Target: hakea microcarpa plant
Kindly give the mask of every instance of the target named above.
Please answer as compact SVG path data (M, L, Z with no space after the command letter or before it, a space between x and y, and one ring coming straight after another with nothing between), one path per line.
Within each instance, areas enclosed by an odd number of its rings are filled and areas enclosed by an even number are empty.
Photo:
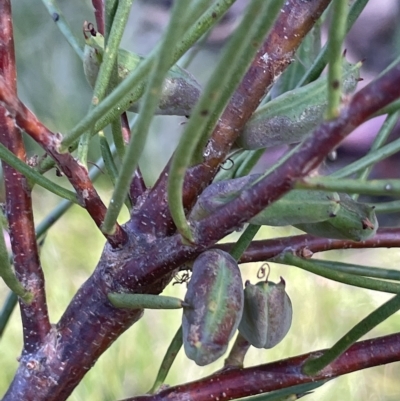
M95 91L88 115L69 133L51 132L20 100L17 93L11 1L0 2L0 147L6 196L6 209L13 259L12 275L6 251L2 252L3 278L18 295L23 331L23 348L15 376L3 400L63 401L67 398L96 361L119 336L140 319L145 307L185 307L184 344L191 358L204 364L210 360L209 349L223 350L239 325L244 299L228 303L220 324L206 314L224 311L223 296L241 293L241 283L236 263L267 260L295 265L332 279L334 274L317 268L310 257L314 253L335 249L389 247L400 247L400 228L378 229L374 211L335 191L342 192L384 194L386 189L398 195L399 181L363 182L309 176L333 150L358 126L388 106L396 112L396 101L400 96L400 62L394 65L361 90L343 97L341 92L343 58L341 46L346 32L367 2L355 0L347 16L347 0L329 0L254 0L249 3L241 23L233 35L209 84L201 94L189 87L190 95L200 97L181 113L189 116L185 131L175 153L152 188L146 188L138 163L151 119L167 89L173 91L183 82L175 62L212 27L234 1L213 2L177 0L174 4L170 23L159 45L145 60L118 50L132 1L92 1L96 24L84 24L86 69ZM243 368L243 361L250 344L239 334L224 369L198 381L161 389L162 379L152 393L128 400L209 400L211 396L221 401L287 389L288 394L301 394L335 377L365 368L400 360L400 333L355 343L361 336L400 308L398 294L361 322L329 350L315 352L263 365ZM299 47L331 2L333 15L327 48L323 48L300 86L316 79L329 60L328 76L313 86L315 95L321 96L324 110L308 109L311 132L286 142L301 142L268 174L250 177L243 162L231 155L234 147L243 145L255 131L247 123L277 79L293 61ZM104 236L106 243L97 267L78 291L58 323L50 323L32 209L33 184L41 185L85 209ZM123 162L115 177L115 191L108 207L103 203L88 173L87 152L91 137L111 122L117 155L112 156L103 137L103 158L110 175L114 165L113 156ZM180 269L189 269L194 259L196 280L204 286L198 294L193 288L183 302L158 296ZM252 241L259 224L275 225L296 224L315 233L275 239ZM396 284L386 286L380 281L345 273L343 279L346 283L398 293ZM46 156L34 167L28 166L22 131L43 148ZM225 161L231 157L250 179L235 181L233 172L223 184L215 177ZM65 190L43 177L43 173L54 166L71 182L75 192ZM236 244L216 244L223 238L248 222L252 223ZM124 112L142 96L135 125L130 128ZM130 218L122 225L115 221L124 202L130 206ZM271 103L269 118L275 118L285 104ZM288 218L294 203L302 214L294 222ZM285 294L281 309L291 318L290 301ZM351 238L342 225L356 226ZM207 332L207 347L200 341L211 326L214 333ZM173 98L172 109L181 107L180 99ZM286 114L282 113L276 124L284 124ZM202 278L202 262L210 271ZM181 333L175 340L178 350L182 342ZM203 302L208 309L196 315ZM233 276L235 288L226 288ZM217 332L223 325L227 335ZM63 21L57 12L53 19ZM268 338L273 334L263 327ZM282 336L291 322L286 322ZM268 205L275 211L268 214Z

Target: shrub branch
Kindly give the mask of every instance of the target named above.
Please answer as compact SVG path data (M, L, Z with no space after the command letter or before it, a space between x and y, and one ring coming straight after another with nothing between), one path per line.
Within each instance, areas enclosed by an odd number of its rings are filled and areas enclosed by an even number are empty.
M316 375L310 376L302 373L302 367L307 360L320 356L325 350L317 351L276 362L243 369L233 369L225 370L194 382L168 388L156 394L151 395L128 398L121 401L162 401L170 399L177 400L183 400L192 399L198 401L205 401L210 399L210 394L213 394L214 398L222 401L240 398L306 383L334 378L349 373L376 366L398 361L400 353L400 334L395 334L359 342L350 347L345 353Z
M207 154L203 163L192 167L187 171L183 191L183 203L186 208L190 209L197 197L204 188L204 184L212 179L231 148L242 129L263 98L267 90L290 63L298 46L328 5L331 0L318 0L310 2L305 2L298 0L288 0L285 4L269 35L262 45L242 81L220 119L214 131L207 147ZM168 163L141 210L141 222L145 217L145 223L154 230L155 225L157 228L157 235L174 232L174 226L168 209L166 188L170 163ZM154 207L154 203L157 199L158 207Z
M61 135L55 134L42 124L32 112L19 100L6 83L5 79L0 76L0 98L7 106L8 111L15 121L16 126L25 131L56 161L60 169L65 175L75 189L80 203L88 212L98 227L101 227L106 213L106 207L100 198L91 181L88 174L87 168L81 164L69 153L60 153L59 149L61 141ZM126 241L126 234L116 222L113 234L104 234L107 239L113 247L121 247Z
M6 163L2 162L4 173L6 200L6 206L12 251L14 256L14 266L17 277L26 290L33 294L33 299L30 304L20 301L20 307L24 337L24 352L30 353L39 347L45 340L50 328L44 285L44 275L40 264L38 248L36 241L32 206L31 189L25 177ZM0 1L0 78L9 82L11 95L16 96L16 72L10 0ZM20 130L15 126L14 121L9 115L3 104L0 104L0 142L12 152L21 160L26 162L26 153L25 148Z

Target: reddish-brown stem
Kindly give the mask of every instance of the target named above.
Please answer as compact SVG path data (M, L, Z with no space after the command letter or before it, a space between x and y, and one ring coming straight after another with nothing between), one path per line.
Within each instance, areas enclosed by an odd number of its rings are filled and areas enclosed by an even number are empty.
M224 364L224 369L230 369L234 367L237 368L243 368L244 364L244 360L247 353L251 346L251 344L239 333L238 333L234 343L227 358L225 359Z
M146 187L140 168L138 167L135 171L131 182L130 187L129 193L132 204L133 205L135 205L138 200L145 192L147 188Z
M320 125L313 134L306 138L297 151L269 175L248 189L243 191L239 196L227 204L219 208L216 212L197 223L193 222L195 229L195 237L198 243L208 243L217 241L237 227L249 220L270 204L278 199L293 187L294 183L306 176L322 162L330 151L338 146L343 139L358 126L380 109L400 97L400 62L384 75L372 82L354 95L349 104L343 108L339 117L334 120L328 121Z
M125 112L121 114L121 127L123 140L125 144L128 144L130 140L131 133L129 123L128 117L126 112Z
M219 166L224 159L244 126L263 98L268 88L292 61L294 53L304 37L309 31L331 0L315 0L307 3L301 0L288 0L285 4L270 34L259 50L249 69L220 119L209 142L207 156L202 164L193 167L187 172L184 186L183 201L186 208L191 208L196 198L215 174ZM149 227L155 224L157 225L158 235L170 234L174 228L166 200L166 189L169 165L167 165L143 206L142 210L146 220L144 223ZM155 209L154 202L156 198L159 206ZM140 220L143 224L143 216Z
M240 263L258 262L267 260L275 257L288 248L299 256L303 256L303 251L306 250L315 253L339 249L355 249L378 248L389 248L400 247L400 228L383 228L378 230L374 237L367 240L358 242L347 240L332 239L316 237L307 234L303 235L292 236L265 240L253 241L244 253L240 259ZM215 247L224 250L229 251L234 243L217 244Z
M7 108L8 114L12 116L18 127L26 131L57 163L60 169L65 175L75 189L81 205L86 208L88 212L99 228L101 228L107 210L104 204L101 200L90 179L86 167L82 165L68 153L61 153L58 151L61 141L61 135L57 135L52 132L39 121L36 117L15 95L6 83L4 79L0 77L0 99L6 104ZM127 236L124 230L116 222L114 234L104 234L109 243L115 248L123 246L127 240Z
M106 295L111 292L126 292L130 290L136 293L146 292L156 294L160 293L170 280L170 276L152 282L152 287L145 288L132 277L126 282L118 281L119 273L125 269L125 264L138 262L137 271L145 270L147 261L147 252L143 253L146 242L132 233L126 246L121 249L113 250L109 244L106 245L100 261L94 272L78 291L57 325L53 327L47 339L46 346L38 350L33 357L22 357L15 377L3 399L5 401L35 400L58 401L66 400L75 387L100 356L119 336L141 317L143 310L138 310L113 308Z
M385 228L378 230L377 234L372 238L361 242L356 242L348 240L335 240L331 239L314 237L310 235L303 235L258 241L253 241L240 259L240 263L263 261L275 257L289 247L294 251L300 255L305 248L312 252L321 252L336 249L350 249L373 248L383 247L384 248L400 246L400 228ZM130 263L126 264L125 269L120 271L119 281L125 282L133 277L144 286L149 286L156 277L162 277L189 260L194 258L201 252L210 247L205 244L194 247L192 246L182 245L181 240L179 235L175 235L164 239L157 240L150 244L147 249L148 255L136 259ZM229 250L233 244L226 243L213 246L224 250ZM138 265L145 265L147 269L138 269Z
M197 245L191 247L184 245L181 237L177 234L167 239L161 244L155 244L156 248L152 252L160 254L155 264L148 263L146 271L136 279L146 281L152 278L162 276L178 265L185 262L188 258L193 257L209 247L235 229L239 228L275 200L291 189L296 181L304 177L324 160L325 155L334 148L356 127L377 111L400 96L400 63L384 75L364 88L355 95L347 106L343 108L340 115L337 119L321 124L302 144L297 151L271 174L250 188L242 192L239 196L217 210L211 215L197 222L191 222L194 230ZM156 198L152 192L148 198L153 200L153 209L158 211L166 202L165 197ZM141 219L146 221L147 216L139 214L137 219L131 219L138 224L131 226L140 230ZM153 232L157 232L157 221L149 222ZM129 266L124 273L126 279L133 274ZM165 180L163 174L159 180Z
M45 293L43 272L40 264L38 248L36 241L32 207L31 190L25 177L2 161L5 184L7 215L9 226L11 245L14 257L14 266L16 274L23 286L33 294L33 301L28 305L20 300L20 306L24 338L24 352L28 354L36 350L44 341L50 329L50 325ZM7 81L12 95L16 97L16 73L12 22L11 15L11 0L5 0L0 3L0 75L2 79ZM22 136L20 131L15 125L14 119L8 115L6 108L1 104L0 109L0 142L24 162L26 161L26 154Z
M232 208L230 222L226 219L224 213L215 215L215 222L201 221L197 228L198 238L202 241L201 245L184 246L179 235L163 236L171 231L171 221L167 214L167 202L165 194L166 169L143 208L135 213L128 237L128 243L121 249L112 249L107 243L100 261L93 274L76 294L60 321L49 333L44 346L31 355L22 355L16 375L4 400L37 399L51 401L64 401L102 353L129 327L140 318L141 310L115 309L106 298L109 292L129 292L157 294L166 286L175 270L237 226L241 221L242 203L238 203ZM288 0L285 12L268 40L271 48L267 58L274 56L265 72L268 79L259 77L261 63L253 65L243 83L243 92L238 92L231 104L231 115L224 116L213 136L210 146L211 154L205 163L189 170L185 186L185 205L190 206L201 189L207 185L236 135L238 130L258 104L260 95L272 81L272 76L282 71L305 32L329 1L325 0L306 1L302 0ZM318 379L301 375L301 366L310 354L263 366L241 370L230 370L200 381L175 388L168 389L150 397L201 400L217 395L221 400L259 393L261 384L263 392ZM331 377L367 367L400 359L399 342L400 334L355 345L328 368L322 375ZM86 199L83 193L87 188L83 185L91 184L84 169L69 155L61 155L58 151L59 138L40 124L31 113L28 118L22 118L21 106L14 94L6 100L9 113L14 113L19 126L25 129L58 161L72 181L77 185L83 203ZM291 186L293 181L306 172L309 167L304 160L299 175L296 163L298 159L294 156L284 170L279 170L275 181L267 182L269 202L276 185L281 194ZM348 126L332 123L338 130L338 134L330 132L330 125L322 130L325 139L312 144L313 151L328 152L331 146L331 135L346 135ZM353 247L349 241L337 241L301 236L302 240L298 242L298 251L304 248L304 243L313 243L316 249L327 249L331 246ZM398 233L380 230L372 243L363 242L362 247L394 243L398 246ZM247 202L247 197L252 197L257 209L263 202L263 188L246 194L240 201ZM354 117L354 124L363 120L363 113L368 112L367 99L358 99L360 110L353 104L354 112L361 112L359 121ZM145 227L150 227L158 238L150 238ZM276 246L282 251L287 246L282 239ZM268 253L265 243L257 256ZM386 88L377 87L384 92L375 96L386 97ZM103 213L102 204L91 213ZM378 103L372 98L373 109ZM302 147L303 157L308 151ZM279 188L280 179L285 183ZM215 233L209 232L218 226ZM263 52L263 63L267 60ZM391 85L395 87L396 82L392 80ZM311 164L317 161L310 158Z
M92 5L93 5L96 22L97 27L97 31L104 36L105 21L104 16L104 0L92 0Z
M316 375L311 377L302 373L302 367L305 361L312 357L320 356L323 350L310 353L267 364L244 369L237 369L225 370L197 381L168 388L156 394L129 398L122 401L163 401L168 400L181 401L185 400L208 401L212 393L213 399L221 401L230 400L250 396L320 380L328 380L352 372L384 364L400 361L400 333L356 343L337 359Z

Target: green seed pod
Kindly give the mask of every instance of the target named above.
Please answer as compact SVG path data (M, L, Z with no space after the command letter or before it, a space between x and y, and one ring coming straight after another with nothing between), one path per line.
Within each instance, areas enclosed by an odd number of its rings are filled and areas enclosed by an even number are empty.
M299 88L286 92L258 109L253 115L246 125L237 142L240 147L246 149L255 149L285 144L291 144L300 142L322 122L327 105L327 77L324 76L309 84ZM349 94L355 90L359 77L359 71L361 63L350 65L344 58L343 79L343 90L345 94Z
M250 223L259 225L282 226L291 225L308 222L318 222L326 220L337 214L340 207L339 196L337 193L320 191L304 190L292 190L277 201L272 204L251 219ZM246 188L260 176L258 175L251 175L236 179L220 181L211 185L202 193L192 211L191 218L199 220L211 214L221 206L227 203L240 194L240 191Z
M200 86L191 74L176 65L169 70L165 80L162 93L156 114L165 115L178 115L185 116L189 115L200 95ZM89 37L85 37L86 44L84 50L84 72L87 79L92 88L94 88L101 64L103 59L104 47L104 37L98 33L93 33ZM143 58L136 54L119 48L118 55L118 70L119 82L123 81L138 65ZM138 112L138 106L140 102L135 102L129 109L129 111Z
M228 344L238 327L243 312L243 284L237 262L227 253L221 250L208 250L199 255L193 264L192 275L184 301L189 307L184 307L182 323L184 349L188 358L196 362L200 367L212 363L226 352Z
M340 208L339 195L334 192L329 192L306 190L292 190L270 206L251 219L249 223L260 225L281 226L292 225L307 221L320 222L329 219L337 214Z
M328 220L322 222L311 224L298 224L296 227L310 234L317 236L335 239L348 239L356 241L362 241L367 239L374 235L378 228L378 223L374 209L372 206L354 201L348 194L339 194L340 198L340 208L336 216Z
M242 319L239 326L239 331L244 338L252 345L257 348L271 348L278 344L287 334L291 325L292 319L292 305L290 299L285 290L285 282L282 278L278 284L263 281L254 285L247 281L244 291L244 307Z

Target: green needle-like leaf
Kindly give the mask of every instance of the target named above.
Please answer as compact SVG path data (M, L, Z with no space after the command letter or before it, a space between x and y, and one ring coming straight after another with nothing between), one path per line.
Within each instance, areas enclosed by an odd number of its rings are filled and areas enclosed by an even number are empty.
M1 212L0 221L0 275L3 279L6 285L17 295L25 302L29 304L33 298L33 294L24 288L17 278L13 270L10 262L10 258L7 250L4 238L3 229L3 221L5 220L5 216Z
M149 392L151 394L155 393L160 387L164 383L170 369L177 355L183 344L182 333L182 324L178 329L171 342L164 357L158 372L157 376L153 385Z
M42 0L44 5L53 19L56 23L61 32L67 41L74 50L80 59L83 60L83 51L76 37L75 37L64 16L54 0Z
M328 105L325 115L327 120L336 118L339 114L339 109L342 93L341 89L342 73L342 64L341 60L342 46L346 31L346 21L348 9L348 0L333 0L332 17L329 31L328 46L328 57L329 61L328 70Z
M319 177L307 178L302 181L295 184L295 188L300 189L307 189L329 191L335 191L347 193L353 193L369 195L377 195L386 196L390 195L395 196L400 196L400 180L375 180L365 181L358 179L342 179L338 180L332 176L326 177Z
M400 212L400 200L398 200L394 201L381 203L377 203L375 206L375 212L384 214L387 213L396 213Z
M400 271L398 270L367 266L345 263L327 260L318 259L312 259L312 262L320 266L340 272L363 276L376 278L383 279L400 281Z
M396 294L400 293L400 284L358 276L351 274L333 270L323 266L314 260L308 259L307 260L296 256L289 252L285 252L272 260L273 262L296 266L302 269L326 278L331 280L358 287L378 291L392 293Z
M182 136L176 151L171 166L168 187L168 200L171 214L176 226L183 237L193 242L191 229L186 219L184 208L182 203L183 183L186 170L193 161L194 156L197 160L199 155L195 155L196 149L202 149L214 126L247 69L258 49L253 43L260 43L271 27L281 7L282 1L278 0L267 2L260 0L253 0L248 7L241 23L230 41L194 110Z
M259 225L249 224L233 247L230 251L231 256L237 260L239 260L244 251L246 250L251 243L261 226Z
M28 180L31 184L36 183L51 192L74 203L79 203L75 193L64 188L56 184L45 177L29 166L21 160L3 145L0 142L0 159L4 161L16 170L23 174Z
M304 75L300 81L298 82L296 87L301 87L308 83L313 81L318 78L325 67L328 61L328 44L325 44L321 51L318 55L313 64ZM349 31L367 4L369 0L356 0L352 5L349 11L347 21L347 25L346 32L350 32Z
M329 177L334 178L343 178L349 176L362 170L382 160L383 160L400 151L400 138L385 145L380 148L370 152L365 156L335 172L329 175Z
M0 338L1 338L12 313L18 301L18 297L14 292L10 291L9 292L5 300L2 308L0 311Z
M311 376L322 370L342 354L353 344L359 339L400 309L400 293L375 310L355 326L338 341L333 347L328 350L321 356L315 359L308 360L303 366L303 372Z
M110 301L114 306L119 308L140 309L181 309L185 303L183 301L177 298L173 297L159 295L145 294L119 293L109 293L108 297Z
M165 35L162 46L155 64L152 70L143 100L139 115L132 129L132 139L126 151L121 168L112 197L102 227L103 233L113 233L114 226L128 191L132 175L137 166L139 159L144 148L149 128L161 93L163 82L171 63L173 55L171 50L183 32L184 26L183 22L186 18L190 4L184 0L180 0L175 3L172 14L169 26Z
M106 126L112 121L119 117L122 112L128 110L132 103L140 98L143 94L144 82L149 75L153 65L160 51L160 46L156 46L153 50L124 81L93 110L88 113L64 138L62 142L62 149L67 150L71 145L74 149L76 146L75 142L82 134L95 124L94 132L98 132ZM176 47L174 48L172 60L170 60L169 67L172 67L193 44L211 27L215 24L218 20L229 8L235 0L227 0L217 2L192 24L189 24L188 30ZM132 96L132 88L138 88L135 92L136 98Z

